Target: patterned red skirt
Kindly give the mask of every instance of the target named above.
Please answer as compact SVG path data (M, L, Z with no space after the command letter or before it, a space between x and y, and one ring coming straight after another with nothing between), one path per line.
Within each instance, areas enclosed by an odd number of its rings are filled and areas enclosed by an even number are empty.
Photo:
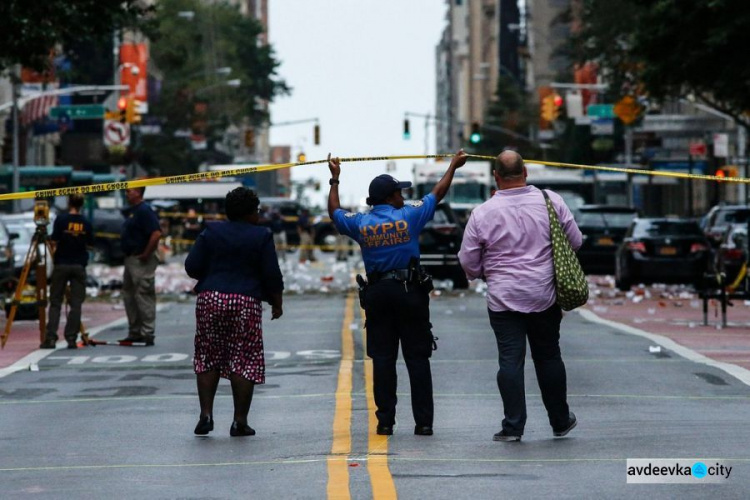
M262 335L262 305L260 300L246 295L225 293L214 291L206 291L199 294L196 305L196 317L197 329L195 339L194 369L196 374L218 369L222 378L229 378L232 372L258 384L265 383L265 365Z

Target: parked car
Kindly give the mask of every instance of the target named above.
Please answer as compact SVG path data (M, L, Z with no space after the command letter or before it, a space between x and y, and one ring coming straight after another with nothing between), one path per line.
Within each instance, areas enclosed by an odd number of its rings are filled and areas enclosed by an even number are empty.
M633 221L616 253L615 284L621 290L628 290L635 283L678 283L693 284L697 287L701 286L705 274L709 267L710 247L708 240L695 221L665 218L638 218Z
M718 247L728 227L733 224L747 224L750 217L750 206L744 205L716 205L705 215L701 222L702 229L708 238L713 248Z
M615 254L629 226L638 215L637 210L631 207L599 205L582 205L577 208L577 224L583 235L582 245L577 254L585 273L614 274L615 270Z
M468 281L464 272L459 263L457 254L461 246L463 235L463 229L460 222L448 203L441 203L436 208L435 215L432 221L428 222L420 234L419 238L421 258L421 263L435 279L452 279L454 289L468 288Z
M124 261L124 254L121 247L120 235L124 219L122 212L118 209L100 209L98 208L94 210L92 224L94 236L93 262L113 265L122 264ZM89 216L85 212L84 215Z
M4 223L0 219L0 293L7 292L1 285L7 283L13 277L14 273L15 254L12 242L17 236L9 231Z
M718 249L716 254L715 267L717 271L725 274L725 282L730 284L734 282L738 275L744 263L747 262L748 252L748 228L747 224L733 224L727 229Z
M34 216L32 212L26 212L17 214L5 214L0 217L9 233L16 235L12 242L14 256L13 265L15 278L19 278L23 269L26 257L32 244L32 240L37 230L37 227L34 221ZM36 247L40 255L46 252L47 257L46 262L46 274L48 278L51 277L53 266L52 257L49 253L48 249L45 249L44 244L40 244ZM51 235L55 214L50 210L50 221L47 227L47 235ZM35 283L35 269L33 266L27 279L28 283Z

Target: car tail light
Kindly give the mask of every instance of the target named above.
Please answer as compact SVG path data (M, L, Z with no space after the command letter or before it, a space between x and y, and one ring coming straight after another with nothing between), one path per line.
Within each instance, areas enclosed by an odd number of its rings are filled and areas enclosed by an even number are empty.
M732 260L742 260L744 256L743 255L743 251L740 249L732 248L734 249L727 249L724 251L724 255L725 259Z
M448 225L437 225L433 226L433 229L438 233L447 235L451 235L456 233L458 229L459 228L455 225L450 224Z
M702 243L693 243L690 248L690 253L693 253L700 252L708 250L708 247Z
M644 243L642 242L629 242L627 245L628 250L634 251L635 252L646 253L646 248Z

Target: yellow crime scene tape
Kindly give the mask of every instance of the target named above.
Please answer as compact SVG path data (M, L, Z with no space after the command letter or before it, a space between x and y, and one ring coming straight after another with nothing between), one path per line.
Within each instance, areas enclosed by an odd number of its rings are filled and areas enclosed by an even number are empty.
M301 166L327 163L327 159L313 161L278 164L271 164L249 167L240 167L224 170L117 182L32 191L13 193L0 194L0 201L5 201L19 199L39 199L78 194L82 195L168 184L177 184L190 182L214 180L224 177L234 177L269 171ZM597 166L536 160L525 160L526 163L535 163L553 167L580 169L624 173L638 175L646 175L689 179L750 184L750 179L739 177L722 177L714 175L695 174L616 167ZM341 163L419 159L440 159L453 157L453 153L449 154L380 156L376 157L358 157L340 158ZM494 160L493 156L466 154L470 158Z

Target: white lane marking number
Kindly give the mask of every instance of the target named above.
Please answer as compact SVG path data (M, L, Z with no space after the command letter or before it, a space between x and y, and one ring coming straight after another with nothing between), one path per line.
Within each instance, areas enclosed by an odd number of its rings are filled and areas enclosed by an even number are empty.
M146 355L141 358L133 355L113 355L97 356L93 357L89 356L51 356L46 359L67 361L67 365L80 365L88 363L109 364L120 364L137 362L139 361L149 363L166 363L184 361L192 356L182 353L162 353ZM266 351L265 355L266 361L275 361L287 359L294 355L309 360L314 360L335 359L340 357L340 351L336 350L320 349L314 349L312 350L302 350L294 353L287 351Z

